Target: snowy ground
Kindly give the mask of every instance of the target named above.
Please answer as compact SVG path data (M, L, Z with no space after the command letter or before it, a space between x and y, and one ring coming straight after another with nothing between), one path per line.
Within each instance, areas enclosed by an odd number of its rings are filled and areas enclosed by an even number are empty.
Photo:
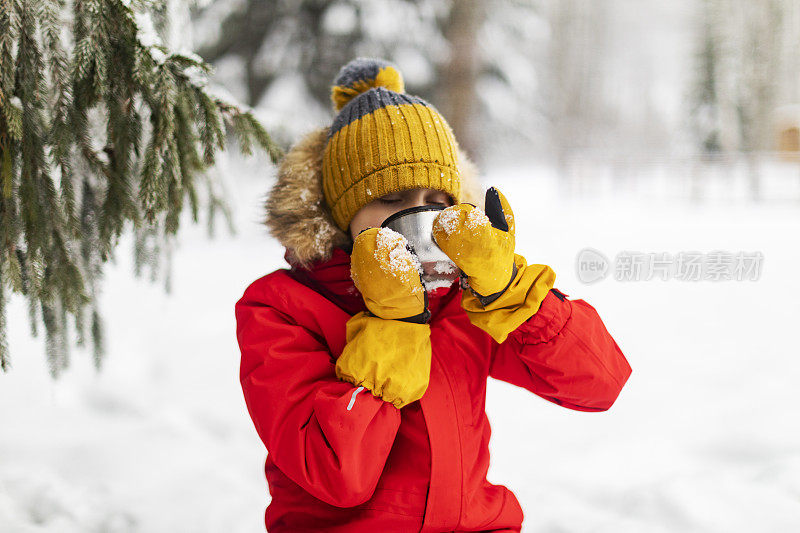
M800 409L796 404L800 365L796 329L800 315L800 250L795 236L800 232L799 203L771 201L755 205L733 197L699 203L663 199L663 191L567 200L548 172L534 168L495 169L485 183L499 185L517 210L519 251L531 261L551 264L558 275L557 286L573 298L584 298L597 308L634 370L617 403L606 413L585 413L566 410L504 383L491 381L487 408L493 427L491 481L508 485L517 495L526 514L524 532L730 532L800 531ZM102 300L108 326L109 352L104 373L95 375L87 353L74 352L72 368L55 384L47 376L42 354L43 338L30 338L24 302L15 296L8 310L14 369L0 379L0 531L6 533L134 532L262 532L263 512L269 498L262 470L265 451L249 420L238 383L238 361L233 305L249 282L283 265L282 250L259 226L260 199L270 184L262 165L252 163L230 175L239 233L233 237L221 230L214 241L207 239L203 228L186 226L175 254L173 294L164 295L161 285L131 276L130 239L124 239L115 264L108 267ZM613 258L618 252L761 251L765 257L759 281L615 281L613 277L589 286L578 282L575 269L576 253L587 245Z

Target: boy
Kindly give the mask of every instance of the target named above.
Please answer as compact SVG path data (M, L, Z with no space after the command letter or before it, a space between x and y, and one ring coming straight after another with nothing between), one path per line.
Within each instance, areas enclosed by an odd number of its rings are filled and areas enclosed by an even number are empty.
M338 114L331 127L312 132L292 148L279 167L278 179L266 203L266 223L285 248L290 269L280 269L253 282L236 304L237 336L242 353L240 379L250 416L268 451L265 470L272 499L264 517L268 532L520 531L524 513L508 488L486 481L490 428L484 409L488 376L518 385L558 405L581 411L604 411L613 404L632 370L593 308L581 300L571 301L553 287L555 275L547 265L528 264L514 249L515 226L510 205L500 193L490 189L486 209L506 222L494 225L475 204L473 168L459 148L447 123L429 103L404 93L401 75L390 63L375 59L356 59L341 69L331 93ZM464 273L468 289L457 283L426 292L402 239L389 238L377 228L385 218L403 208L432 204L447 206L433 223L436 242Z

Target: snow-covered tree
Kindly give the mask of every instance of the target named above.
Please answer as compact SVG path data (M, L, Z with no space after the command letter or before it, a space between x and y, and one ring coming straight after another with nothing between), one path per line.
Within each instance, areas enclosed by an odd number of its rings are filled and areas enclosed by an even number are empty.
M388 58L401 67L408 89L429 100L435 89L438 65L447 59L448 49L441 27L450 5L450 0L339 0L333 1L301 0L290 2L278 0L207 1L195 10L194 23L198 52L204 59L218 67L218 74L230 82L234 94L263 111L267 126L285 142L290 142L310 123L320 123L331 118L330 85L340 67L358 56L374 56Z
M487 164L506 161L522 155L526 157L540 156L547 152L547 136L543 134L547 125L544 79L545 47L548 32L542 2L504 0L500 2L480 2L478 8L482 17L473 37L477 64L475 86L477 102L472 108L472 125L476 155ZM441 94L449 93L451 83L443 83L438 87ZM450 60L457 60L463 53L450 56ZM449 42L451 47L458 46L452 37ZM453 105L458 106L458 98L452 98ZM468 40L469 34L465 33L463 38Z
M759 197L758 165L755 160L757 152L774 149L775 133L775 110L779 105L796 103L799 97L797 66L800 62L800 25L798 21L799 10L795 3L778 0L761 0L743 3L730 0L704 0L698 32L692 109L695 135L703 151L741 152L748 165L752 197Z
M546 26L542 22L541 1L502 0L497 2L438 0L351 0L286 2L278 0L206 0L202 8L196 11L194 26L200 55L218 67L217 72L235 87L237 79L240 86L238 95L263 112L270 130L287 142L312 125L331 120L330 85L340 67L356 56L380 56L397 64L405 77L407 91L433 102L448 119L465 150L477 160L497 152L500 159L514 152L544 152L542 90L537 76Z
M8 370L10 363L6 334L6 290L24 295L28 304L30 329L35 336L44 325L48 366L54 378L69 364L68 315L73 317L79 347L85 344L88 330L92 338L95 367L99 368L104 354L101 313L96 301L103 265L111 257L120 236L129 224L137 236L136 266L151 262L161 243L175 236L186 201L196 222L203 201L208 207L209 225L224 202L214 192L214 182L204 170L215 162L215 154L226 145L226 126L236 135L241 149L249 154L254 144L277 160L280 151L250 111L216 95L206 83L210 69L197 55L170 51L154 28L163 25L164 2L129 0L0 0L0 368Z
M698 106L703 103L713 106L713 114L718 117L719 145L721 150L750 152L770 149L773 144L772 120L775 107L781 104L796 103L799 77L796 69L800 56L800 29L796 20L798 8L792 3L775 0L762 0L740 4L731 0L704 0L703 5L701 31L698 35L698 51L695 71L696 87L707 89L693 93ZM710 100L708 88L713 79L714 95ZM705 144L704 135L699 135L700 144Z

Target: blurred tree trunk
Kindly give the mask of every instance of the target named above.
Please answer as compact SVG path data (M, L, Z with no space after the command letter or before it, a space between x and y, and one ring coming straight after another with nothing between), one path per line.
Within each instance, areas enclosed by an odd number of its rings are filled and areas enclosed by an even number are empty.
M695 58L695 77L692 95L692 127L696 142L704 155L719 153L722 149L721 141L720 106L718 72L720 65L721 45L719 33L720 29L714 24L710 4L705 2L702 10L700 28L698 35L699 46Z
M547 103L554 157L560 173L565 179L561 181L567 190L578 185L582 175L575 174L575 169L580 167L575 162L590 156L594 150L605 149L611 139L608 124L607 94L606 79L603 74L604 62L608 55L608 36L606 32L609 25L608 4L589 0L559 0L549 3L549 19L551 31L547 68L548 78Z
M480 154L480 148L475 123L477 101L476 88L480 65L478 54L477 35L484 18L486 6L484 0L459 0L453 2L449 17L445 22L443 32L450 45L450 54L448 62L440 69L437 100L439 108L453 129L460 146L473 160L478 161Z
M743 151L747 154L749 184L751 197L758 200L761 194L760 171L756 152L772 148L772 117L779 78L780 40L782 21L781 3L777 0L763 0L747 4L742 22L742 42L741 79L743 83L738 84L738 104L740 133Z

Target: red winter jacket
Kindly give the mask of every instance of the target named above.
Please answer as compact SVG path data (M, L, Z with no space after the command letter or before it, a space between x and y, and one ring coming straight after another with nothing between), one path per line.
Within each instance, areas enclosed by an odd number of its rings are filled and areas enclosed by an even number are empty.
M487 482L490 428L484 408L487 376L518 385L558 405L581 411L606 411L614 402L632 370L594 309L582 300L569 301L557 290L550 291L536 314L500 344L470 322L460 305L460 284L429 293L432 360L429 387L422 398L400 409L335 377L334 365L345 344L345 321L365 307L349 276L350 255L338 247L329 261L318 263L309 270L280 269L253 282L236 304L237 336L242 355L240 379L249 413L268 452L265 471L272 499L264 515L268 532L369 532L520 531L524 512L510 489Z

